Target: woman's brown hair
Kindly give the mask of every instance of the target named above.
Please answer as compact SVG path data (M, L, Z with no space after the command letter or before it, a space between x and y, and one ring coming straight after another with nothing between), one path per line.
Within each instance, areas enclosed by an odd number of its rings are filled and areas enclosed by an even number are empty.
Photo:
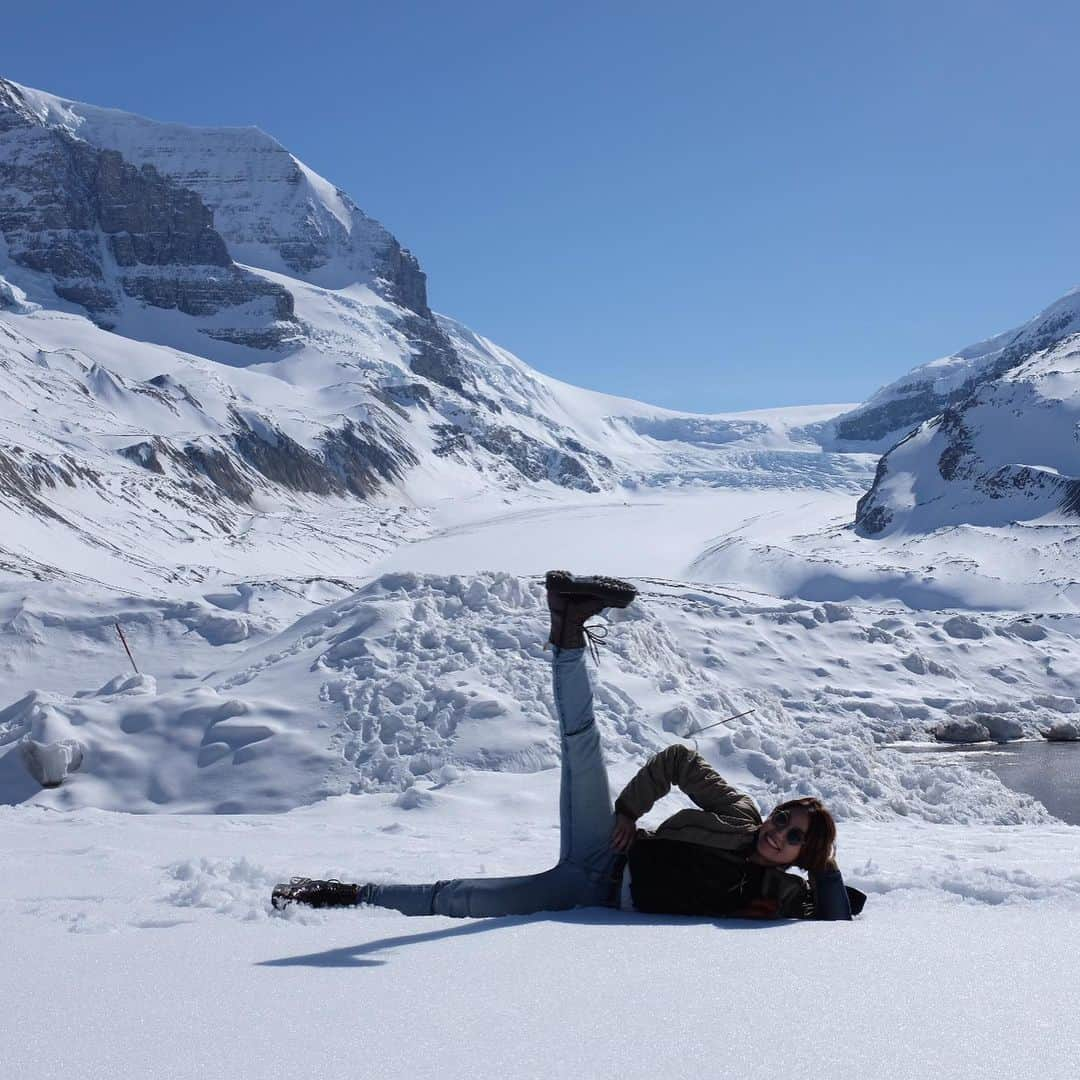
M794 865L813 873L825 872L828 860L833 856L836 838L836 824L831 814L817 798L805 797L783 803L773 809L773 813L780 811L792 811L800 808L805 810L809 816L807 835Z

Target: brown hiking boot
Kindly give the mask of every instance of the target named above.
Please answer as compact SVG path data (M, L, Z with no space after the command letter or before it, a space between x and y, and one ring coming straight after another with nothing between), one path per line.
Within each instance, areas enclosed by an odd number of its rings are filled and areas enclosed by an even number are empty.
M625 608L635 599L638 590L630 583L617 579L599 576L577 577L565 571L555 570L545 574L548 604L551 616L550 642L559 648L576 649L585 647L588 632L584 625L587 619L610 607Z
M367 886L346 883L336 880L319 880L294 876L288 884L282 883L274 887L271 900L273 907L281 911L290 904L295 903L315 908L334 907L351 907L366 902L366 894Z

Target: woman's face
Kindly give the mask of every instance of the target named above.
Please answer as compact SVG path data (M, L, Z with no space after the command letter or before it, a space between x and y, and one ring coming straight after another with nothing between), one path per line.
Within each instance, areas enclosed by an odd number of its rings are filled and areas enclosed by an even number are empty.
M776 866L789 866L797 860L807 834L810 818L808 811L801 806L788 811L776 811L759 827L757 835L756 852L761 862Z

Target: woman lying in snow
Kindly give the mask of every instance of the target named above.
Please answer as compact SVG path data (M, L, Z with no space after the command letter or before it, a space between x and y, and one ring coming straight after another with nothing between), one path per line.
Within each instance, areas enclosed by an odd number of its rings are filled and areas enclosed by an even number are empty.
M608 578L576 578L560 570L546 574L553 650L554 695L561 731L562 769L560 799L561 847L558 865L543 873L514 877L446 880L424 885L358 884L298 878L274 888L271 902L280 909L294 902L316 907L351 906L364 903L395 909L405 914L486 917L568 909L581 906L621 906L621 884L627 864L633 909L646 912L729 917L851 919L852 903L861 911L862 894L845 888L833 855L836 831L832 816L816 798L804 798L780 804L764 822L752 799L729 785L697 754L677 743L649 759L612 806L585 662L586 620L608 607L626 608L637 594L632 584ZM651 834L634 825L675 784L701 808L679 811ZM795 864L809 872L809 881L784 871Z

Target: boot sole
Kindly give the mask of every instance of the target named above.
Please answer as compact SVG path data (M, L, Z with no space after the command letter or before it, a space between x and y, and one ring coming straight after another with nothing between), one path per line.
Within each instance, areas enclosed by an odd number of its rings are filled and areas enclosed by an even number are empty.
M548 572L545 576L545 584L548 591L561 596L589 597L603 603L605 607L625 608L637 597L637 588L624 580L601 576L577 577L565 571L558 570Z

